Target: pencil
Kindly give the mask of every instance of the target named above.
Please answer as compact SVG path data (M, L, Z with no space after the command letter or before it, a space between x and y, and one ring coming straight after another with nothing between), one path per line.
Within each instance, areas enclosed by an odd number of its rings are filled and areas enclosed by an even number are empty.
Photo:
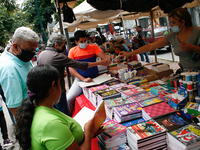
M118 58L120 56L118 56L116 57L112 60L112 62Z

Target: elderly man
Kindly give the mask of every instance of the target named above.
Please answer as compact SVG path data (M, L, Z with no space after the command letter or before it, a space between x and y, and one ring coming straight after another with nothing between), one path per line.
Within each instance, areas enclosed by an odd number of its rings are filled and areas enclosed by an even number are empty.
M97 62L79 62L69 58L62 52L66 50L65 44L66 42L66 37L60 34L54 34L50 36L48 40L46 49L40 53L38 60L38 65L46 65L46 64L56 67L60 74L60 82L62 90L62 94L59 102L55 107L59 110L66 114L68 114L67 107L66 92L65 87L65 83L64 79L65 75L65 67L71 67L80 69L84 71L88 70L86 69L92 67L99 65L109 65L109 61L105 60Z
M110 63L110 56L106 55L99 47L93 44L87 44L86 34L84 31L80 30L77 30L74 35L77 46L70 49L69 54L69 58L79 61L84 62L90 61L91 62L96 62L96 57L99 57L104 60L108 60ZM78 69L74 70L76 69L70 67L69 69L71 73L72 74L76 77L75 81L69 91L67 95L67 99L68 105L69 114L71 115L73 111L74 103L75 98L82 93L82 88L75 82L79 81L88 82L92 82L93 80L91 79L98 76L98 68L95 66L96 67L88 68L87 71L83 71Z
M10 47L7 47L3 53L0 58L0 83L4 92L4 94L6 98L6 103L13 116L16 117L16 113L17 109L21 104L22 100L26 98L27 96L27 90L26 83L27 75L29 71L33 66L31 62L30 61L33 57L35 55L35 51L37 47L37 43L39 39L37 34L32 30L26 27L21 27L16 29L12 38L12 43Z

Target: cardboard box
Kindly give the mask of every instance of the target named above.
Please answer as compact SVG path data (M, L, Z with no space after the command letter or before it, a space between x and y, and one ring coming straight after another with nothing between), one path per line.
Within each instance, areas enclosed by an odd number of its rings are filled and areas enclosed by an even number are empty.
M152 65L153 64L148 64L143 67L143 68L146 73L150 75L155 75L159 77L159 79L164 78L162 77L168 76L174 72L172 71L174 70L170 69L166 71L161 72L157 72L153 70L149 69L148 65Z
M184 113L187 113L191 115L192 114L194 114L196 116L200 115L200 105L198 103L192 102L188 102L184 109Z

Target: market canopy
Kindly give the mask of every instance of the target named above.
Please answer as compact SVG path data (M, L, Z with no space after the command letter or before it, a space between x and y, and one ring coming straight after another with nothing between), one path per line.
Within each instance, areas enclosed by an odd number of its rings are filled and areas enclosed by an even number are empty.
M169 13L170 12L174 9L180 7L182 7L185 3L189 3L195 0L87 0L87 2L95 8L99 10L116 10L121 9L125 11L132 12L141 12L148 11L157 6L159 6L165 13Z
M110 22L108 21L118 17L120 13L120 11L118 10L112 10L104 11L98 10L93 7L85 1L73 9L73 11L75 15L77 20L72 23L63 22L63 29L68 28L69 32L71 32L75 30L75 28L79 28L83 30L84 30L95 27L99 24L106 23ZM54 28L54 31L58 31L59 27L59 26L58 22ZM64 15L61 15L61 19L63 16Z

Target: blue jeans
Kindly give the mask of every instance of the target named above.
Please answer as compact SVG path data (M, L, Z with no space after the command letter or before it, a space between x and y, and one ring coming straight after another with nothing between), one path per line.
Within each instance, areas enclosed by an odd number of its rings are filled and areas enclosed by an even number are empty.
M68 115L67 104L66 95L66 91L62 92L60 100L55 106L54 104L54 108L55 108L60 111Z
M141 61L144 61L144 54L146 58L146 62L150 62L149 59L147 52L139 54L141 58Z
M75 98L79 96L82 92L82 88L79 86L77 82L80 81L82 81L77 78L76 77L71 87L70 88L68 93L67 94L67 107L69 116L72 116L73 111L75 102Z

